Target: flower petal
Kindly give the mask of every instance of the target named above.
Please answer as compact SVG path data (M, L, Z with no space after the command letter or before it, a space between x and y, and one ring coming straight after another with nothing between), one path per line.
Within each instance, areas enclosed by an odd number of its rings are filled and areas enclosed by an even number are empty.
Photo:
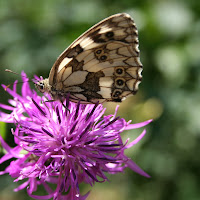
M125 130L135 129L140 128L145 126L153 121L151 118L150 120L149 120L135 124L129 124L126 128Z

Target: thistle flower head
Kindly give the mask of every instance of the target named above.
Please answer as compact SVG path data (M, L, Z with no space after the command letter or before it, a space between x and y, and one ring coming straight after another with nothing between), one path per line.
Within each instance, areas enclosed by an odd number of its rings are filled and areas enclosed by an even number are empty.
M10 115L0 111L0 120L9 123L14 123L16 127L11 130L17 147L12 148L7 145L4 140L0 137L1 144L7 152L0 160L0 164L9 159L15 158L5 170L0 173L1 174L9 173L16 181L24 181L15 191L26 188L29 195L34 198L47 199L60 199L81 200L86 199L89 193L80 196L79 184L83 182L92 185L96 182L103 182L107 180L106 173L113 173L121 172L127 167L144 176L150 177L124 154L124 150L131 147L139 141L147 131L144 130L140 136L130 143L122 141L121 134L124 130L142 127L148 124L151 120L137 124L131 124L122 118L116 117L118 107L113 115L104 115L105 110L101 104L89 104L85 105L72 103L68 99L64 102L65 106L58 101L46 102L52 97L46 96L39 96L36 91L31 89L27 81L26 74L22 73L23 86L22 86L21 95L17 93L15 83L12 90L8 88L7 90L14 98L9 100L10 106L1 104L0 107L10 111ZM38 196L34 194L36 192L39 185L42 185L48 194L44 196ZM52 184L57 187L52 189ZM64 107L68 107L69 111Z

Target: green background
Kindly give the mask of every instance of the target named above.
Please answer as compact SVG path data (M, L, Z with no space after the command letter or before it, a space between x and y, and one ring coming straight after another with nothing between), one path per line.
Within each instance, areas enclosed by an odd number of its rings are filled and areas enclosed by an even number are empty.
M128 98L120 106L118 114L127 120L139 122L152 118L155 120L147 128L147 134L140 143L136 145L125 153L130 157L147 172L151 175L150 180L134 173L130 169L126 169L124 173L115 175L109 175L110 182L97 184L92 188L86 185L82 186L82 194L91 189L89 200L108 200L112 199L121 200L200 200L200 194L200 118L200 1L196 0L112 0L70 0L36 0L32 1L26 0L0 0L0 83L9 84L20 77L3 71L7 68L19 73L23 70L32 78L34 73L47 78L51 67L58 56L66 47L82 33L96 23L109 16L121 12L129 13L134 19L139 30L139 36L141 56L141 60L144 66L143 79L139 91L136 96ZM8 200L19 199L24 200L29 198L25 190L15 193L11 191L18 185L8 175L0 176L0 200ZM14 146L13 139L10 129L13 125L6 125L0 122L0 132L11 146ZM122 134L124 138L135 138L143 129L128 131ZM0 102L6 103L9 97L5 91L0 89ZM113 113L116 103L105 104L108 113ZM8 162L0 166L0 170L4 169Z

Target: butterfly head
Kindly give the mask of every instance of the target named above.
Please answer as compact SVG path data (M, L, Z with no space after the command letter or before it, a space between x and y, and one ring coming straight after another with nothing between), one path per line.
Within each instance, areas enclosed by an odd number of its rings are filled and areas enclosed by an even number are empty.
M45 80L41 80L35 83L35 87L42 93L46 93L45 92L49 93L50 90L49 79L43 79Z

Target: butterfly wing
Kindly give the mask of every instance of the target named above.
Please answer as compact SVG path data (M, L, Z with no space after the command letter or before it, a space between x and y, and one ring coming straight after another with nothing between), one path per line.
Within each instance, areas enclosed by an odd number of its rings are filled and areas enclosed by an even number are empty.
M142 78L141 71L142 73L142 65L139 58L138 39L138 32L135 24L132 18L127 14L123 13L111 16L105 19L94 26L84 33L67 48L58 58L50 71L49 80L52 90L60 96L66 96L66 94L70 93L70 99L75 102L79 100L86 103L94 103L98 101L102 102L105 101L114 101L119 102L127 96L135 94L138 90L138 86Z

